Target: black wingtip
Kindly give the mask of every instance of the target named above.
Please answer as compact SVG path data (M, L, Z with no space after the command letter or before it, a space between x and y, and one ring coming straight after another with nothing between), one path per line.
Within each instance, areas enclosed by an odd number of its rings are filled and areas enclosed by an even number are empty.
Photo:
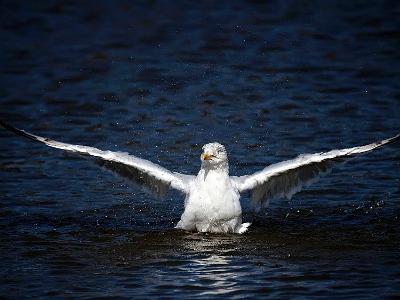
M4 120L0 120L0 125L6 129L17 134L19 134L19 132L20 130L3 121Z
M388 143L392 143L397 141L400 140L400 134L397 134L397 135L389 139L388 138Z
M24 131L14 127L11 125L7 123L2 120L0 120L0 126L1 126L6 129L10 131L11 132L16 133L14 134L19 135L34 141L38 141L37 137Z
M5 127L3 128L9 129L9 127L12 127L6 123L2 120L0 118L0 126Z

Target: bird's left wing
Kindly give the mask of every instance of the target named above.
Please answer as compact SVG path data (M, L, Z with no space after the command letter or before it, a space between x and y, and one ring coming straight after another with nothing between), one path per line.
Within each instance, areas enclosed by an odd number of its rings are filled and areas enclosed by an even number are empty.
M290 199L292 195L298 192L305 186L307 186L318 180L321 176L329 172L335 163L343 162L355 156L369 151L399 139L400 135L384 140L363 146L344 149L335 150L313 154L303 154L292 160L285 161L271 165L262 170L251 175L236 177L232 177L234 183L239 192L250 190L252 191L252 198L253 204L257 207L268 205L268 202L273 199L285 198Z
M176 172L172 172L152 162L134 156L124 152L103 151L93 147L69 144L56 141L29 133L23 130L18 129L10 125L0 121L0 125L18 135L20 135L37 142L43 143L48 146L84 155L92 156L98 158L98 163L102 166L143 187L148 191L152 192L158 196L163 196L170 187L184 193L188 193L190 183L192 179L192 176L181 174Z

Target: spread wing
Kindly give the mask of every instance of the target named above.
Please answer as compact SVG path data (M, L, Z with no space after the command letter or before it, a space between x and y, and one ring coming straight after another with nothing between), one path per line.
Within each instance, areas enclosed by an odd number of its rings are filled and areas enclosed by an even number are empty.
M307 186L318 180L321 176L329 172L335 163L343 162L355 156L375 149L381 146L399 139L400 135L384 140L363 146L318 153L314 154L303 154L292 160L285 161L271 165L262 170L251 175L236 177L232 177L234 183L239 192L250 190L252 191L252 198L253 204L257 207L266 206L271 199L285 198L290 199L292 195L298 192L305 186Z
M146 160L134 156L124 152L103 151L96 148L85 146L69 144L56 141L41 137L16 128L10 125L0 121L0 125L18 135L25 137L34 141L46 144L48 146L84 155L95 157L100 165L145 188L145 190L152 192L158 196L162 196L167 192L170 187L184 193L188 193L190 183L193 176L186 175L170 171L158 165Z

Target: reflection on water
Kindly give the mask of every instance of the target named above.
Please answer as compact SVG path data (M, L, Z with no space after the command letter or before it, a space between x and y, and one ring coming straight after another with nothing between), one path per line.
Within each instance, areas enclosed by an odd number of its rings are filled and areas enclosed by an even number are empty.
M240 290L240 286L237 285L237 281L240 276L242 267L234 265L232 257L228 254L235 249L238 238L235 236L225 236L197 234L191 236L189 241L185 240L181 245L184 251L189 251L193 253L198 253L200 257L194 258L180 268L185 273L190 274L194 283L209 285L212 288L203 292L199 295L204 296L222 295ZM218 253L214 250L218 248Z
M199 282L210 282L211 290L201 293L202 296L206 296L219 295L240 290L240 287L237 286L236 281L239 273L234 269L241 269L238 267L233 267L230 265L231 259L218 255L211 255L210 257L201 259L193 260L188 266L183 268L183 271L188 273L193 274L193 280Z
M305 153L315 152L367 143L397 134L399 130L399 2L268 1L202 2L193 3L161 1L138 2L2 1L0 13L1 57L0 118L33 132L56 139L112 150L127 151L179 172L194 173L198 170L201 145L215 140L227 146L232 175L251 173L267 165ZM183 198L173 192L164 201L157 201L124 181L100 170L90 161L19 139L0 129L0 295L11 299L34 298L201 298L295 298L396 298L399 294L400 204L398 143L354 160L288 201L274 201L268 210L255 215L251 212L247 196L243 197L244 220L253 222L249 232L242 236L188 233L173 230L183 210Z

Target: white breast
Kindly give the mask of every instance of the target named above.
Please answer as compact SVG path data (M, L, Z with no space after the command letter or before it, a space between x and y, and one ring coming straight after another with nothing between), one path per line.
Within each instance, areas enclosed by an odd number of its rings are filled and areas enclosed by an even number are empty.
M241 223L241 209L239 200L240 196L233 186L227 173L219 170L213 170L207 171L201 170L198 175L192 186L189 194L185 202L185 210L177 227L187 230L197 230L203 232L235 232L238 227Z

